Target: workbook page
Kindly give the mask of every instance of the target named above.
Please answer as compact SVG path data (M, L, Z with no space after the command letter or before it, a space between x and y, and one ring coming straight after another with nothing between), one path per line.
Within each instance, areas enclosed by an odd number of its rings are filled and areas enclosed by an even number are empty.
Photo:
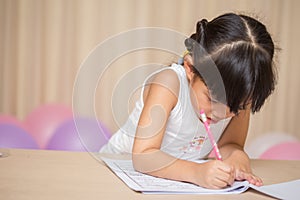
M164 179L155 177L138 172L134 170L131 160L117 160L102 158L102 159L120 179L128 185L131 189L145 193L161 193L159 194L181 193L188 194L186 193L201 194L228 194L239 193L243 192L249 188L249 183L246 181L236 182L231 186L224 189L220 189L216 190L212 189L208 189L189 183L183 182Z

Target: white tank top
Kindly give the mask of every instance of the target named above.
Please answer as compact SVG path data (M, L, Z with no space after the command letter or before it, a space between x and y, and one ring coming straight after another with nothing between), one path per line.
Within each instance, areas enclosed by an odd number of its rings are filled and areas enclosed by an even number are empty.
M212 146L207 136L207 134L203 124L199 119L192 105L190 98L190 92L189 85L184 68L183 66L176 64L172 64L172 66L164 68L150 75L145 81L144 86L150 78L153 75L167 69L171 69L175 71L178 77L180 84L180 86L177 103L171 112L168 120L161 147L161 150L173 156L181 159L192 160L200 159L208 155L212 149ZM135 107L125 124L112 136L108 143L101 148L100 152L105 153L115 153L122 154L131 153L136 130L140 115L142 111L144 103L143 102L143 93L136 103ZM231 118L220 120L217 124L211 124L210 127L216 141L218 141Z

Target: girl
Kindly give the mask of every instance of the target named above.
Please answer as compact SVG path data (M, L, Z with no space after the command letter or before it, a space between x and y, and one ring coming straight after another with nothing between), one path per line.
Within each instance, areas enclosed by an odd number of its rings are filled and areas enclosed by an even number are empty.
M141 97L126 123L110 140L100 151L107 153L132 153L133 165L136 170L154 176L193 183L203 187L215 189L222 188L232 184L236 180L247 180L251 183L258 186L262 185L262 180L251 172L249 158L243 150L248 129L250 114L259 111L269 95L273 92L276 80L273 64L274 44L264 25L258 21L248 16L229 13L220 16L209 22L204 19L197 23L196 32L184 42L188 52L184 54L182 62L163 69L155 73L148 78L144 85ZM204 110L210 123L210 127L219 146L223 161L211 160L203 163L193 162L198 159L205 158L210 152L212 148L199 114L199 110Z

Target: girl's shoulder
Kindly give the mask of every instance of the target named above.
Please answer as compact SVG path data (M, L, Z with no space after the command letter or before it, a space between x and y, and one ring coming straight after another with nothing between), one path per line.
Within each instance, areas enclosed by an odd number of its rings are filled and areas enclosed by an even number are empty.
M166 67L152 74L147 80L144 86L143 99L144 102L146 98L147 99L148 99L149 95L157 97L163 101L169 100L169 102L175 101L174 102L174 106L177 102L179 92L180 88L180 81L177 73L171 68L173 67Z
M172 68L174 67L166 67L154 74L148 79L147 84L157 84L169 90L177 96L180 88L180 82L178 73Z

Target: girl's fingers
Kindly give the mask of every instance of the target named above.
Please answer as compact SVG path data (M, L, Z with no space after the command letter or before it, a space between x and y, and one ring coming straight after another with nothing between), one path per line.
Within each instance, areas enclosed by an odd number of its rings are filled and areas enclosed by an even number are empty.
M233 170L233 168L227 164L225 164L225 163L221 161L217 161L218 163L218 169L219 169L227 173L231 173Z
M262 186L263 184L262 180L258 177L254 175L252 175L252 180L254 180L250 183L257 186Z
M221 179L217 178L216 178L212 184L215 189L218 189L223 188L228 186L228 183L225 181Z
M250 173L240 171L237 173L236 180L246 180L250 183L257 186L262 186L263 184L262 180L258 177Z
M233 168L226 165L224 165L219 168L217 176L219 180L220 180L226 183L226 185L224 186L231 185L232 185L235 179L235 175L234 170Z

